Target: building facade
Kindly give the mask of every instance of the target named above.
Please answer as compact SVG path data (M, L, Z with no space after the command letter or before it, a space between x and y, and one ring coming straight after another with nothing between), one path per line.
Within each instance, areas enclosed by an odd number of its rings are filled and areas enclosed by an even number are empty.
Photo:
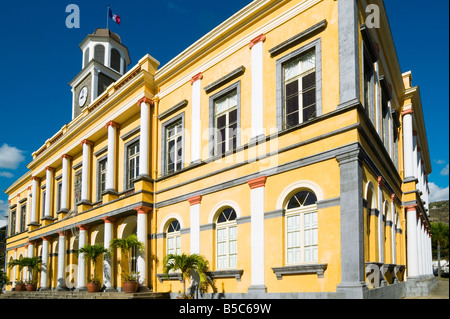
M169 253L199 253L208 260L212 285L205 296L286 298L299 297L324 298L353 298L402 297L409 288L417 291L428 285L432 274L427 175L432 172L419 89L412 85L411 73L400 71L383 1L345 0L257 0L252 2L163 66L152 56L146 55L128 69L129 55L119 36L107 29L98 29L81 42L83 69L72 81L72 119L34 153L28 172L7 189L10 209L7 261L24 256L41 256L44 267L38 276L39 289L84 289L93 269L75 251L85 243L110 245L111 240L135 233L145 248L133 254L131 268L140 274L142 290L177 293L182 287L179 274L162 277L162 259ZM121 290L122 265L115 254L104 258L98 269L106 290ZM369 24L369 5L379 8L379 28ZM8 269L10 278L20 278L17 269Z

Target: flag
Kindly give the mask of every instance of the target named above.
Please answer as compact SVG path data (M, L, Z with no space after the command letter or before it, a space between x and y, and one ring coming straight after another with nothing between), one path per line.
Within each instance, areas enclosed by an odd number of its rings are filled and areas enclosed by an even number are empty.
M110 8L108 8L108 14L109 18L110 18L118 24L120 25L120 17L118 15L114 14Z

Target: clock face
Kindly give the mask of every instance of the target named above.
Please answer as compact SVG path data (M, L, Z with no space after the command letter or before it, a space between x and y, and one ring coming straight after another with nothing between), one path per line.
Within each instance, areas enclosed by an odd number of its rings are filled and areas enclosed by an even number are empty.
M88 91L86 86L85 85L80 91L78 99L79 99L78 102L79 106L81 107L85 105L87 98Z

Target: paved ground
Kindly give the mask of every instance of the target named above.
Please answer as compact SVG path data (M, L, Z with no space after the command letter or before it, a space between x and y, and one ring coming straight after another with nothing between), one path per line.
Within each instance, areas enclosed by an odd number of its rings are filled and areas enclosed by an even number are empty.
M407 297L403 299L449 299L449 279L447 278L441 278L438 282L438 283L436 287L429 296L423 297Z

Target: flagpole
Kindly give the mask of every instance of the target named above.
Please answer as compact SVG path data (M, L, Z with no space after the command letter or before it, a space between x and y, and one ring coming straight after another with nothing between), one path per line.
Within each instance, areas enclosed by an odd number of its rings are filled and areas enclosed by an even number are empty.
M109 10L110 6L108 4L107 9L107 25L106 29L108 29L109 17Z

